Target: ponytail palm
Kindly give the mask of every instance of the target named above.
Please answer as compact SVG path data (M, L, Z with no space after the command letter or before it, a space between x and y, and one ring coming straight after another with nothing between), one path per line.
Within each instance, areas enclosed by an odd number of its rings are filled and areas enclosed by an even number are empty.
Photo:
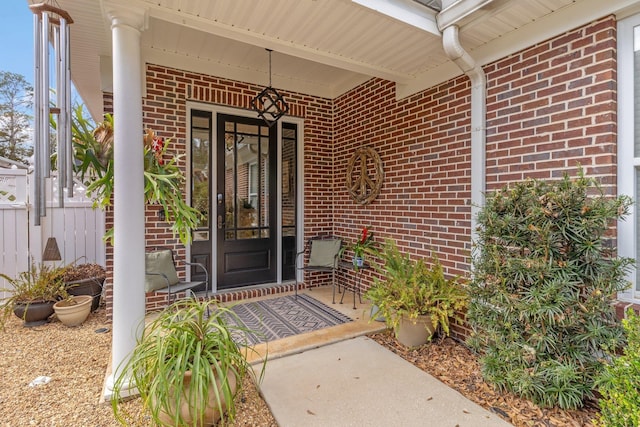
M236 383L240 385L247 372L253 374L246 357L249 350L238 346L232 338L232 334L241 336L246 330L226 323L228 318L236 315L230 309L188 299L171 306L146 327L128 361L119 371L119 375L115 383L112 404L116 417L122 424L126 423L126 415L120 411L119 404L121 393L131 381L137 388L144 406L149 409L153 420L162 425L187 425L188 421L180 410L181 404L188 402L190 410L189 418L201 424L207 410L206 405L212 395L216 408L226 421L235 417L234 397ZM212 387L217 381L220 387ZM190 373L189 378L185 377L185 373ZM185 392L175 392L184 388Z

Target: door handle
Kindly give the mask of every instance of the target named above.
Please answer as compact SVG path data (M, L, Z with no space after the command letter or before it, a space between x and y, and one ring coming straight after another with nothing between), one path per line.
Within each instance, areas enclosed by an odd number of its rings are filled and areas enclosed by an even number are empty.
M224 225L222 215L218 215L217 218L217 227L218 229L222 229Z

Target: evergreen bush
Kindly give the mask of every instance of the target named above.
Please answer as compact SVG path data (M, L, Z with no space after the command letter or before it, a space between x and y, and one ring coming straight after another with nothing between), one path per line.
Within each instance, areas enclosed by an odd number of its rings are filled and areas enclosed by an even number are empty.
M640 425L640 317L636 315L630 309L628 319L622 320L628 343L622 356L614 358L612 364L607 366L599 381L599 390L602 395L600 402L601 411L597 425L605 427L635 427Z
M630 198L606 196L596 181L588 178L579 169L577 178L571 179L566 173L563 179L555 182L528 180L489 194L485 205L478 214L478 239L473 263L474 277L469 289L471 299L467 318L473 330L468 343L479 352L483 377L499 389L511 391L544 407L576 408L582 406L585 399L593 397L596 379L603 368L602 359L605 352L619 347L623 340L623 332L611 304L617 293L629 286L624 277L634 260L616 257L615 250L607 234L616 220L627 215L631 202Z

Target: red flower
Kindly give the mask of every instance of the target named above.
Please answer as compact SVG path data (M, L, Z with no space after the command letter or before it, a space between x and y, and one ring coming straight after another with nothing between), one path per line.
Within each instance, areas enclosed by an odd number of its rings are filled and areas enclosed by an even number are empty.
M164 143L164 138L160 137L154 137L151 144L151 148L158 164L163 166L164 162L164 161L162 157L163 153Z
M164 145L164 138L160 137L155 137L152 142L152 150L156 152L161 152Z
M351 248L356 256L362 257L365 251L370 248L374 247L373 236L374 232L369 232L369 228L365 226L362 229L360 238L351 246Z
M363 244L366 242L368 233L368 229L367 227L363 227L361 241L362 245Z

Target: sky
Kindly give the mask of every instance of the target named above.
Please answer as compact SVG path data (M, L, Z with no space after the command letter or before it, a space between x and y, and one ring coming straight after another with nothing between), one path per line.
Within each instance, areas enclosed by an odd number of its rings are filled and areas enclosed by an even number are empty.
M27 0L1 0L2 4L2 12L0 20L0 38L3 42L0 48L0 71L7 71L23 75L28 82L33 84L33 15L28 6Z

